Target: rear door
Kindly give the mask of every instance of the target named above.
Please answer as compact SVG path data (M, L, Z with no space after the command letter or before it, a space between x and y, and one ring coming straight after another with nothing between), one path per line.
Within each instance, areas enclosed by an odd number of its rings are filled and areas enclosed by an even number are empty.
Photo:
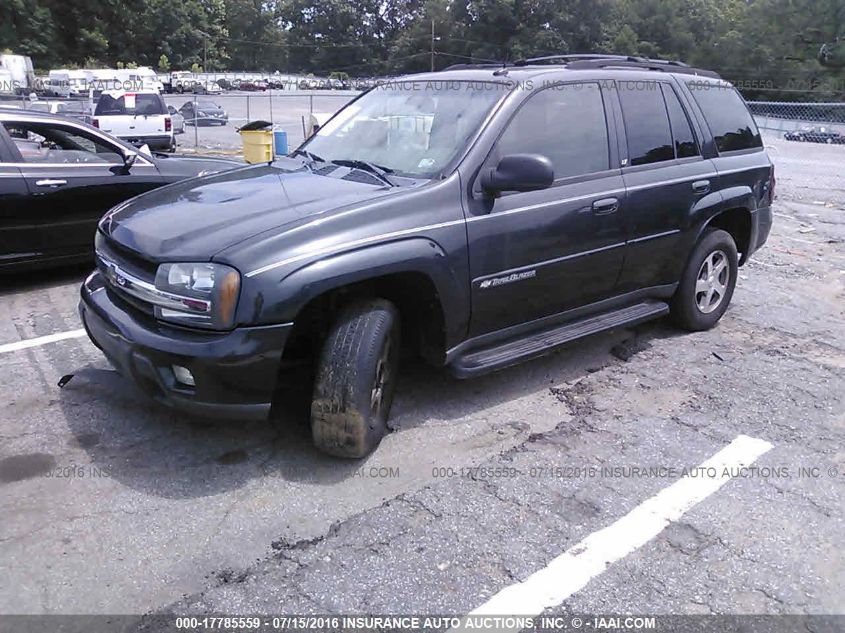
M620 151L628 153L623 158L623 175L627 196L627 206L624 218L627 237L624 266L617 289L620 294L653 287L668 286L677 281L689 250L688 239L691 233L693 209L698 205L718 205L721 199L717 188L715 167L711 160L702 157L700 139L671 79L659 80L617 81L616 85L624 125L626 142L621 144Z
M28 206L28 189L22 173L15 164L16 160L10 140L4 129L0 125L0 270L6 265L36 258L39 254L39 246L37 232L33 216Z
M13 141L17 156L15 165L23 176L29 195L27 215L36 228L39 251L46 257L74 256L91 250L97 223L104 213L120 202L163 184L163 180L154 164L139 155L128 174L124 168L121 147L81 126L46 120L15 120L2 123Z

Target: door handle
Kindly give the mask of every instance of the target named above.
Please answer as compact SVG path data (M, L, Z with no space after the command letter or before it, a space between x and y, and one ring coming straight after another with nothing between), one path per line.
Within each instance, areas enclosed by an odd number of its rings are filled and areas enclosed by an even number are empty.
M62 179L43 179L35 182L36 186L43 187L59 187L67 184L67 181Z
M710 191L710 180L700 180L692 183L692 187L693 191L697 194L704 194Z
M614 213L618 208L619 202L617 198L606 198L597 200L592 203L592 209L595 214L600 215Z

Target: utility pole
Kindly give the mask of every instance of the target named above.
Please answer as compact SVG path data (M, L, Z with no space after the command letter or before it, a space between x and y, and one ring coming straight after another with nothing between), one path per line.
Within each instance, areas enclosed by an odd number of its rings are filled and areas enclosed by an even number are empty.
M432 17L431 24L431 33L430 60L431 72L434 72L435 68L435 22Z
M207 58L208 46L209 34L204 31L200 29L195 30L203 36L203 45L204 49L203 62L203 72L206 73L208 72L208 65Z

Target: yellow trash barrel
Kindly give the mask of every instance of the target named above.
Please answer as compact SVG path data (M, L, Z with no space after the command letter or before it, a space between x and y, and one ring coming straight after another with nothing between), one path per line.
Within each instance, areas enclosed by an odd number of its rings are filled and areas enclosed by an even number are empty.
M239 133L242 139L243 151L244 158L247 163L253 164L265 162L269 162L273 160L273 149L274 139L272 130L248 130L240 129Z

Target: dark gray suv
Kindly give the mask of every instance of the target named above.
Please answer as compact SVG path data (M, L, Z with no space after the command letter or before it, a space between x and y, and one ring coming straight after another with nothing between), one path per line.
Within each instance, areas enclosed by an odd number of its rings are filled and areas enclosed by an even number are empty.
M157 401L199 415L232 418L268 416L283 367L311 358L314 371L311 420L314 443L327 453L348 457L366 456L383 437L399 370L400 345L461 377L471 377L540 355L577 338L669 314L680 327L695 331L713 327L729 306L739 268L765 241L771 227L774 172L753 119L737 91L712 73L672 62L613 56L560 56L492 66L464 66L385 82L352 101L289 157L162 188L115 207L101 222L95 239L99 266L83 285L80 312L90 336L118 368Z

